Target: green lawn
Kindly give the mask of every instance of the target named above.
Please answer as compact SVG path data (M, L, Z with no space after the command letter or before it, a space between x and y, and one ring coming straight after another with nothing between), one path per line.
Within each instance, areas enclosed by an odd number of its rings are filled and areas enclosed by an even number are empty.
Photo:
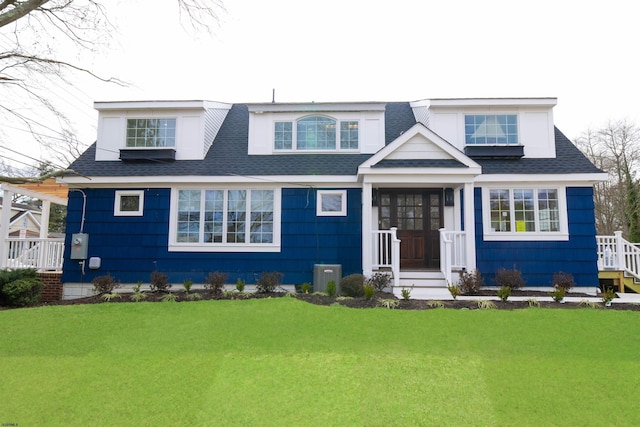
M535 308L515 311L438 309L412 312L383 309L355 309L315 306L289 298L237 301L208 301L184 303L138 303L48 307L0 312L0 423L24 426L218 425L297 426L484 425L495 426L640 425L640 411L636 410L640 386L640 312L585 309L568 310Z

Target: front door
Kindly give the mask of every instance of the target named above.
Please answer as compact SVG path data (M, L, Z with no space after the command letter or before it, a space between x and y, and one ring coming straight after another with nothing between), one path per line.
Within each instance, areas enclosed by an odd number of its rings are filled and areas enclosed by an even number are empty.
M401 190L380 190L379 207L380 229L387 229L394 226L398 228L398 237L401 241L400 246L400 268L439 268L440 259L439 246L439 229L443 226L442 203L442 189L426 190L403 189Z

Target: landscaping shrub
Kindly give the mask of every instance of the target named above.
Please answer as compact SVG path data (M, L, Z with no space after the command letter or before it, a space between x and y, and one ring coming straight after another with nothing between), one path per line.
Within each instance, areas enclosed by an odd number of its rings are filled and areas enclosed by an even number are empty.
M559 271L561 272L556 272L553 276L552 285L556 288L563 288L567 292L576 285L572 274Z
M502 302L506 302L508 299L511 293L511 288L507 286L502 286L497 292L497 296L499 297Z
M2 291L5 285L6 285L17 280L30 278L34 279L37 278L37 273L35 269L18 269L14 270L4 270L0 271L0 306L9 305Z
M311 283L307 282L304 282L306 283L301 284L300 288L302 293L307 294L311 291L312 287Z
M374 289L378 291L382 291L390 284L391 280L391 276L387 273L375 272L371 277L366 280L366 283L374 287Z
M371 285L367 283L363 285L364 297L367 300L371 300L375 294L375 288Z
M515 290L525 286L527 282L522 278L521 271L515 268L511 269L506 269L501 267L497 270L495 274L494 281L498 287L507 287L511 289L511 290Z
M280 281L282 280L283 274L279 272L263 272L260 278L256 282L256 292L261 293L270 293L275 292L280 285Z
M447 288L454 300L458 299L457 298L457 296L461 295L462 292L460 286L458 285L447 285Z
M336 283L334 280L330 280L327 285L327 295L331 297L335 296L336 294Z
M95 292L99 295L105 294L109 294L119 287L119 282L116 282L114 278L109 274L101 276L95 277L92 281L93 287Z
M167 274L155 270L151 273L150 280L150 288L152 292L164 292L168 291L171 286L168 282L168 278Z
M21 307L37 304L41 297L41 293L43 286L39 278L24 278L13 281L4 285L2 289L2 293L8 306Z
M243 292L245 288L245 281L240 278L238 278L236 284L236 290L239 292Z
M205 279L204 287L209 293L214 295L218 295L222 294L227 277L227 274L219 271L210 272Z
M364 276L360 274L352 274L345 277L341 279L340 286L341 291L344 295L352 297L362 297L364 294Z
M478 293L480 289L484 286L484 278L479 270L475 270L471 272L465 271L459 271L459 279L458 283L460 290L463 295L474 295Z

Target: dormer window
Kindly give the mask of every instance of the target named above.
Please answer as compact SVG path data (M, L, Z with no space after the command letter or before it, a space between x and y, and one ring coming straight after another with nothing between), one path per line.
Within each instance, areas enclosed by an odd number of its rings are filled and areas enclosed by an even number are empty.
M176 118L149 119L142 118L142 119L127 119L126 148L166 148L175 147L176 131Z
M293 129L294 122L290 121L281 121L275 122L274 133L274 150L282 150L313 151L318 150L322 151L331 150L356 150L359 148L358 121L338 121L329 117L321 116L310 116L299 119L295 123L295 133Z
M468 145L513 145L518 144L518 134L517 117L514 113L513 115L465 115L465 143Z

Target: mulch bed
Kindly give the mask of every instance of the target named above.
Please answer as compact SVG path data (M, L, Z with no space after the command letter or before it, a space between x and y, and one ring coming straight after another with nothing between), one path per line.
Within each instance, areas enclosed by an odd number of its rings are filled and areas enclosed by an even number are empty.
M439 308L464 309L473 310L480 309L479 300L447 300L443 301L421 300L402 300L389 293L379 292L372 299L335 297L317 294L296 294L297 299L313 304L326 306L337 304L347 307L361 309L381 307L386 302L393 301L394 309L405 310L423 310ZM90 304L131 303L132 293L121 293L121 297L106 301L100 296L92 296L78 299L57 301L40 304L42 306ZM283 297L287 294L283 292L268 293L234 294L233 296L215 295L202 291L193 291L201 295L201 300L274 298ZM493 300L494 309L513 310L531 307L530 301L519 301L509 300L505 302ZM576 302L568 302L562 303L546 301L538 301L536 305L540 307L559 309L578 309L587 305ZM614 303L606 310L625 310L640 311L640 304L624 303ZM519 290L511 292L513 296L537 298L549 296L544 292ZM161 292L146 292L147 297L143 302L160 302L166 294ZM176 302L191 302L183 291L173 292L177 297ZM495 291L483 290L477 293L477 297L488 296L496 297ZM574 297L594 297L591 295L576 293L570 293ZM599 308L605 308L603 302L596 303Z

